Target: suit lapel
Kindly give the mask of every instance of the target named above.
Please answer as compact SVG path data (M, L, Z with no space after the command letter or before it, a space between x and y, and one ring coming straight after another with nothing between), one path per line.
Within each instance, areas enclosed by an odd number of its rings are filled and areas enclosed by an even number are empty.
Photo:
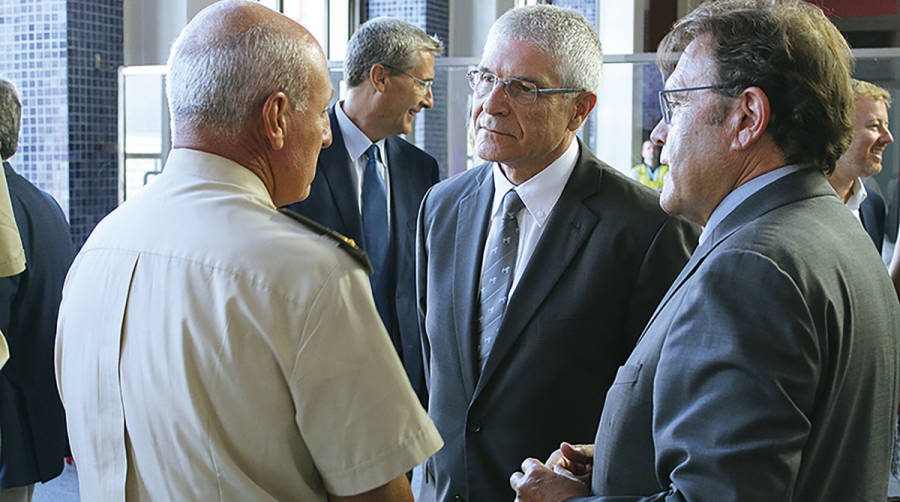
M320 152L317 168L317 176L322 176L326 182L337 208L339 214L346 230L346 236L355 240L362 247L362 227L359 207L356 195L355 186L351 172L351 160L348 155L336 116L334 106L338 106L337 102L329 111L330 124L333 140L330 146Z
M458 204L457 223L453 263L455 280L452 286L452 298L455 315L460 365L466 393L470 397L473 393L480 369L476 343L478 338L476 307L483 250L489 219L489 215L494 189L491 173L491 164L485 164L479 173L475 190L461 199Z
M496 339L475 390L474 398L480 393L546 298L557 286L559 278L582 247L585 240L600 218L585 205L585 200L596 194L599 190L601 171L594 163L595 159L587 153L587 147L581 144L581 155L558 201L555 206L531 258L509 302Z
M737 207L707 236L702 244L696 248L689 261L681 271L655 310L646 326L649 327L654 321L661 310L692 274L708 254L727 238L746 224L755 220L764 214L778 207L804 199L820 196L834 196L834 192L829 187L822 173L812 168L805 168L779 179L755 193Z

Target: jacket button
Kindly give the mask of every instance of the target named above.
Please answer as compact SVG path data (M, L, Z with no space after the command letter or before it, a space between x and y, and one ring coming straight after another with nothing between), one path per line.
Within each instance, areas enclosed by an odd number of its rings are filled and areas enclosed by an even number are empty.
M461 496L457 495L455 496L454 497L454 501L459 502L464 502L464 500Z
M472 423L469 428L470 432L479 433L482 429L481 424L476 422L477 423Z

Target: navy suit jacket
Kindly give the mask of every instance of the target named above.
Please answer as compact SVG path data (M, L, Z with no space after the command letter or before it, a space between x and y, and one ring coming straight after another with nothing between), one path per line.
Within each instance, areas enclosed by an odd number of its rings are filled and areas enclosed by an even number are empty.
M401 138L394 136L385 139L385 149L389 174L391 219L390 258L395 280L391 288L392 315L385 326L402 361L413 388L424 404L425 389L422 365L422 352L416 317L415 301L414 250L417 212L424 193L439 180L438 163L433 157ZM327 148L322 150L318 158L316 175L310 189L310 195L303 201L292 204L290 208L352 239L365 250L358 198L351 171L351 164L333 107L329 111L333 143Z
M9 488L52 479L62 471L64 457L69 453L64 412L58 393L54 373L54 353L56 324L63 282L74 255L74 251L69 226L61 209L53 198L16 173L5 161L3 165L7 180L14 214L26 257L26 270L20 274L0 279L0 328L9 342L10 358L0 373L0 488Z
M900 309L884 265L852 214L841 203L821 172L810 168L782 177L744 201L714 229L699 246L662 301L632 354L618 372L608 395L596 436L591 497L572 501L885 501L900 388Z
M429 412L446 445L424 464L424 482L416 500L424 502L453 500L457 496L467 501L501 501L515 498L507 480L526 457L546 458L564 440L590 442L596 429L606 388L629 353L651 313L695 246L699 228L683 219L666 215L658 206L658 193L633 181L596 159L582 142L578 160L511 297L494 344L482 371L477 353L477 291L494 187L490 163L455 176L435 185L425 197L420 212L417 251L418 298L429 389Z
M871 189L868 189L866 198L860 206L860 218L864 228L871 238L879 252L881 254L884 238L885 228L886 210L883 198L878 193Z

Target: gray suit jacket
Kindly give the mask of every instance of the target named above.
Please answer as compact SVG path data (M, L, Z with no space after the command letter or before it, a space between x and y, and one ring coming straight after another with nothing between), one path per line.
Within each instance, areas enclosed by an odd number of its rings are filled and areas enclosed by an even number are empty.
M468 501L500 501L515 498L507 480L525 457L546 457L564 440L576 438L591 441L602 409L602 398L618 367L628 355L655 306L686 261L696 241L698 228L682 219L669 217L659 208L657 195L597 160L582 143L581 154L512 297L483 373L477 355L477 290L490 209L494 188L489 164L440 182L425 195L419 217L417 264L419 317L422 328L430 413L446 444L425 466L425 482L417 498L418 502L454 500L454 495Z
M894 425L898 410L900 309L882 262L861 226L837 199L821 172L805 169L778 180L746 200L710 234L675 281L609 391L596 437L592 485L593 501L657 500L724 501L885 501Z

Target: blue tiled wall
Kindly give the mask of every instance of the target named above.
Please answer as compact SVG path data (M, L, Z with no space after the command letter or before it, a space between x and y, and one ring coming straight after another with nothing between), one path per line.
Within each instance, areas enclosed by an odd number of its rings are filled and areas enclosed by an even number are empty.
M117 69L122 63L122 0L68 0L69 20L68 24L69 132L69 216L76 245L80 246L100 219L115 208L118 201L118 169L116 149L118 133L118 78Z
M423 28L428 34L437 35L444 44L445 50L449 45L449 0L368 0L366 12L368 19L380 16L394 17ZM437 159L443 178L447 174L447 114L445 109L436 107L420 113L415 122L415 135L418 143L426 151ZM436 72L433 90L436 104L445 102L447 72Z
M18 153L10 160L15 170L55 197L67 213L69 206L68 138L67 119L68 106L66 53L67 49L66 25L67 21L66 0L19 0L15 1L0 1L0 74L15 83L19 90L23 106Z
M123 62L123 37L122 32L123 4L122 0L67 0L68 20L68 111L70 214L73 236L77 246L81 244L99 220L116 207L118 200L117 131L117 69Z
M0 73L16 83L22 96L23 120L18 153L12 158L14 168L57 199L69 217L76 246L80 246L98 220L115 207L117 200L117 68L122 62L123 47L122 30L123 3L119 0L1 0L0 5ZM95 63L95 54L100 56L98 69Z

